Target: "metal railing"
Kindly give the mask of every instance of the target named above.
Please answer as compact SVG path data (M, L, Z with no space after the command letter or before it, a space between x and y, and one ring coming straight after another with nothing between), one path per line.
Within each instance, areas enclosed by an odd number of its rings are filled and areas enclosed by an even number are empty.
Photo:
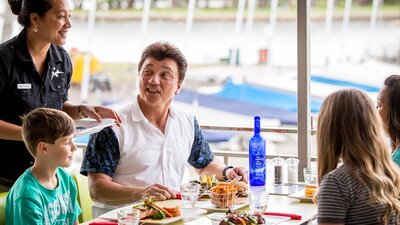
M200 127L205 130L212 130L231 131L240 131L253 132L253 127L248 127L228 126L223 126L205 125L201 125ZM275 127L265 127L260 129L261 132L281 133L293 134L297 134L298 131L297 128L293 128ZM311 130L311 135L312 135L316 134L316 130Z
M235 151L217 150L213 150L214 156L222 157L225 164L228 164L230 157L237 158L248 158L248 151ZM220 131L227 131L248 132L253 132L254 129L252 127L230 126L203 125L200 125L201 129L207 130ZM277 133L286 134L297 134L297 128L272 127L261 127L261 132ZM286 159L292 157L301 158L297 155L289 154L267 154L266 157L267 159L271 159L278 156ZM80 148L85 149L88 143L75 143ZM307 156L314 162L316 161L316 157L312 156ZM310 131L313 136L317 131L315 129Z
M199 126L204 130L225 131L229 131L248 132L252 132L254 131L253 127L226 126L204 125ZM228 164L229 159L230 157L243 158L248 158L248 151L232 151L216 150L212 150L216 157L217 156L223 157L224 164ZM298 131L297 128L272 127L271 127L261 127L261 132L277 133L286 134L297 134ZM267 159L271 159L278 156L284 158L284 159L292 157L300 158L298 155L288 154L267 154L266 157ZM316 157L310 156L306 156L314 162L316 161ZM315 135L317 131L314 129L311 130L311 135Z
M230 157L243 158L248 158L248 152L238 151L230 151L214 150L213 152L215 156L218 156L223 157L223 160L226 165L228 165L229 159ZM294 157L295 158L299 157L297 155L289 154L267 154L266 157L267 159L271 159L276 157L278 156L284 159L290 158ZM314 162L316 161L316 157L312 156L309 157L311 157L311 161Z

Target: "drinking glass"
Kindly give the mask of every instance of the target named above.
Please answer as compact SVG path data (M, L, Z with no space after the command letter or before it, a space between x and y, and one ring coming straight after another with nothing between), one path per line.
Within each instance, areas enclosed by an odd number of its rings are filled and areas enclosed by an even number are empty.
M140 210L131 208L127 209L122 209L119 211L118 212L118 225L137 225L139 224L140 216Z
M305 194L304 192L305 197L310 197L310 198L314 197L315 194L317 189L318 181L317 177L317 173L316 169L310 168L304 168L304 178L306 186L305 189Z
M183 203L183 207L186 208L191 208L195 207L199 194L200 185L197 183L184 183L180 185L181 197Z
M262 186L258 187L250 187L249 200L250 215L256 212L264 213L266 209L268 204L269 193L266 191L265 186Z

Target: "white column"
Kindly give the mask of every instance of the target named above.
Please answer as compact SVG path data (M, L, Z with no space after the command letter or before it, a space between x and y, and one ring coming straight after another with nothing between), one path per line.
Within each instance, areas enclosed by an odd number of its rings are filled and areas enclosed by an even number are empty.
M149 21L149 17L151 4L151 0L144 0L143 11L142 15L141 28L141 32L142 36L145 36L146 32L147 34L147 29Z
M96 10L97 0L86 0L85 3L85 9L88 10L88 37L87 42L88 40L86 52L83 69L83 73L81 85L81 102L87 102L88 98L89 87L90 71L90 65L91 51L93 32L94 27Z
M342 46L343 52L342 57L345 59L343 60L347 60L349 56L349 53L347 49L348 35L348 29L350 21L350 16L352 4L352 0L345 0L345 6L343 18L342 23L341 31L342 35L341 35L343 40L342 42Z
M368 35L368 41L366 50L367 54L366 53L367 57L370 56L371 52L371 48L372 50L374 46L373 45L375 36L377 19L380 2L380 0L373 0L371 13L370 22L369 32L371 32Z
M334 0L328 0L327 3L326 13L325 20L325 47L326 45L325 52L325 64L328 65L330 64L331 54L330 55L331 41L331 31L333 16L334 4Z
M229 62L231 66L235 65L236 62L238 57L238 50L239 44L238 46L239 33L240 33L243 21L243 14L246 0L239 0L238 3L238 10L236 16L235 26L234 33L232 49L230 60L230 62Z
M256 6L256 1L254 0L248 0L248 8L247 15L246 28L246 32L249 33L251 32L253 25L254 17L254 13Z

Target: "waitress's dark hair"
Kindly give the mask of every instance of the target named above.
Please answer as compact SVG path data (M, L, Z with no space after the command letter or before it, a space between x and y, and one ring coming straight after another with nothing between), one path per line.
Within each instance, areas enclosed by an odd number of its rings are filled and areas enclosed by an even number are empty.
M12 13L18 16L17 19L20 24L24 27L28 27L31 25L30 16L31 13L36 13L41 17L43 17L47 11L51 9L53 6L53 0L8 0L8 3L10 6Z

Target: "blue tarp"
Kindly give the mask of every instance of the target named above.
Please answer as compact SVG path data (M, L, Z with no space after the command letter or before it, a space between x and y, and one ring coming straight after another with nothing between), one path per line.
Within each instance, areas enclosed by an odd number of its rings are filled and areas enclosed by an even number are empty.
M275 118L280 120L282 124L297 124L297 112L290 111L258 104L236 100L223 98L218 96L201 94L191 91L187 89L182 89L179 95L175 96L176 101L184 102L190 104L195 100L197 100L200 106L211 108L219 110L226 111L249 116L259 115L264 118Z
M248 103L252 103L257 105L269 107L286 111L293 112L297 112L297 97L296 93L287 92L273 89L265 87L261 87L247 84L236 84L228 80L221 91L213 95L230 100L236 100L242 102ZM311 112L319 112L320 106L323 100L319 99L313 98L311 100Z
M374 86L357 83L348 81L333 79L319 76L315 75L311 75L311 81L328 84L337 86L348 87L358 88L359 89L370 92L379 92L380 88Z

